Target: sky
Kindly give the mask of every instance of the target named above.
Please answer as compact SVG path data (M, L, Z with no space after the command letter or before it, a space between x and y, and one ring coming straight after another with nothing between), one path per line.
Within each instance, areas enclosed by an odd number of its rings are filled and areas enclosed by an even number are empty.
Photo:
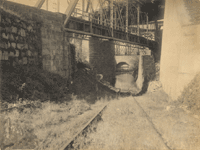
M146 12L148 13L149 17L149 21L155 20L154 19L155 17L153 16L157 16L157 19L163 19L164 17L164 9L156 9L157 6L152 4L151 0L148 1L150 2L148 2L141 7L141 11ZM32 6L34 6L37 2L39 0L7 0L10 1L27 5ZM57 12L57 2L58 0L53 0L48 0L48 10L53 12ZM71 0L60 0L58 1L60 1L60 8L59 12L64 14L68 6L68 2L66 2ZM100 4L99 5L99 0L91 0L91 1L93 5L94 10L97 10L99 8ZM77 4L76 8L82 9L82 1L84 0L79 0L78 4ZM41 9L47 10L46 9L46 2L44 2L44 3ZM157 0L158 5L162 2L163 4L164 0ZM85 8L86 10L86 5L87 0L85 0ZM123 1L121 0L113 0L116 1ZM105 0L101 0L103 1ZM81 11L80 12L81 14Z
M18 3L27 5L32 6L34 6L37 2L39 0L7 0L10 1ZM49 1L48 3L48 7L49 11L51 11L56 12L57 10L57 0L47 0ZM68 4L67 0L60 0L60 11L58 12L63 13L64 13L67 8ZM93 9L98 8L99 5L98 0L92 0L93 8L95 8ZM82 9L82 0L79 0L78 4L77 5L78 8ZM45 1L41 9L46 9L46 3ZM85 1L85 9L86 7L86 0Z

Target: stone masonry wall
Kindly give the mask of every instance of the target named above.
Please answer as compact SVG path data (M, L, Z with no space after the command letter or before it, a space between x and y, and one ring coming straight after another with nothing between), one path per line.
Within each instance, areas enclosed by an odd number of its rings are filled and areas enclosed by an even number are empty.
M39 46L41 42L41 60L43 65L43 69L59 74L64 77L69 78L72 73L71 56L70 45L69 40L67 36L67 32L63 32L63 23L65 18L64 14L50 12L32 7L11 2L7 1L0 5L2 5L3 9L7 10L19 16L28 22L29 21L33 22L36 24L40 25L40 38L41 38L40 42L34 44Z
M41 55L41 48L40 35L39 28L40 30L40 25L35 23L36 22L27 22L21 19L21 18L14 15L1 9L0 12L0 34L0 60L3 62L7 62L14 66L17 64L34 64L38 65L42 63L39 59Z

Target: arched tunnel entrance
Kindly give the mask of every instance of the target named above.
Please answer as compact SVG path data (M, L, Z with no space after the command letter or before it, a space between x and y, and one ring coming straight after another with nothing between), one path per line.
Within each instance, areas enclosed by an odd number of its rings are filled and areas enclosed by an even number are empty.
M124 61L120 62L119 61L116 65L116 78L115 87L118 88L120 88L123 92L123 90L126 91L133 91L137 90L136 86L137 70L138 66L132 67L132 65ZM136 77L135 75L136 73Z
M130 69L130 65L125 62L121 62L116 65L116 70L117 72L124 71L129 71Z

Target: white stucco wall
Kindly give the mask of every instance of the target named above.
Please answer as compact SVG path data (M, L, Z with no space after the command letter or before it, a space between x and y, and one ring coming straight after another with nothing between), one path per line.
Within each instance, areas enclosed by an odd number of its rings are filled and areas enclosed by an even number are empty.
M193 25L190 21L191 17L184 4L183 0L166 0L165 8L164 21L163 39L162 44L160 71L160 79L164 88L165 92L169 94L172 98L172 99L176 100L185 86L193 79L196 73L200 71L200 25Z

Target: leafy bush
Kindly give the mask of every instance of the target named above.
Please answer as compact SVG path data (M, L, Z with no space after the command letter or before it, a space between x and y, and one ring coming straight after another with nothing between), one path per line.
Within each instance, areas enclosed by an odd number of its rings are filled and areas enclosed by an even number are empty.
M67 79L64 78L57 74L51 73L47 71L40 69L36 66L30 65L25 66L21 65L17 65L19 66L3 68L2 71L3 72L2 79L2 99L8 101L12 102L16 100L18 95L20 94L20 88L24 82L25 83L26 83L23 94L23 97L27 99L41 99L43 100L48 99L53 100L57 100L64 97L67 93L67 88L66 88L68 84Z

